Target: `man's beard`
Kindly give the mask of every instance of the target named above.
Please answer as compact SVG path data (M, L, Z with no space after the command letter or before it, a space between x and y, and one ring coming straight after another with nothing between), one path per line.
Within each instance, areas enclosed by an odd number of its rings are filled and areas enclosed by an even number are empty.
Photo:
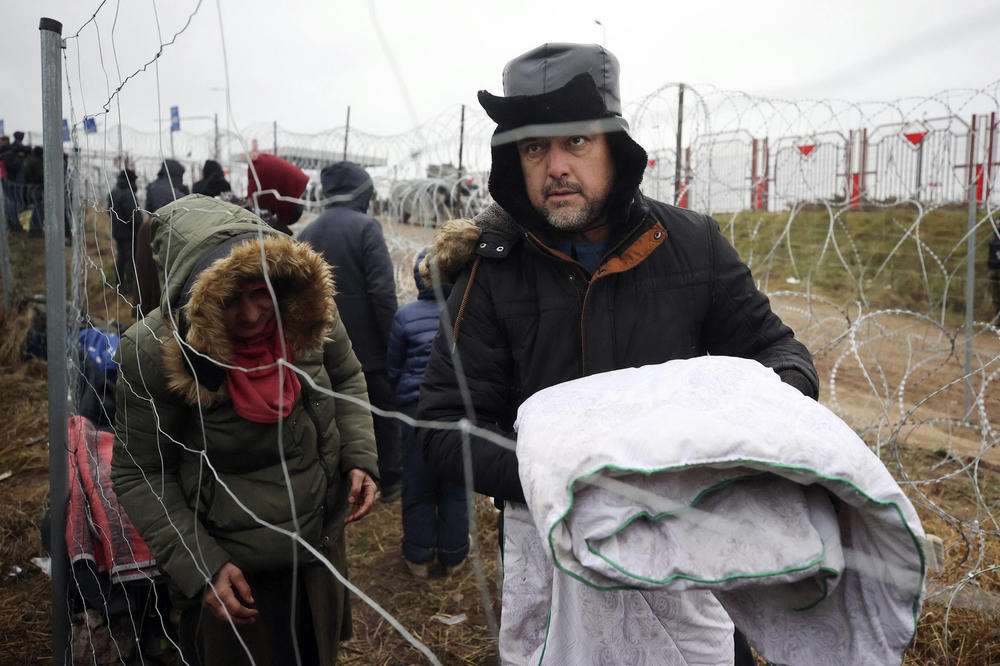
M573 232L583 231L591 227L604 214L607 198L593 199L586 197L579 186L561 182L557 182L546 186L543 194L547 197L550 191L561 189L572 189L578 192L584 199L583 206L577 209L570 206L559 206L550 208L544 205L536 210L550 225L559 230Z

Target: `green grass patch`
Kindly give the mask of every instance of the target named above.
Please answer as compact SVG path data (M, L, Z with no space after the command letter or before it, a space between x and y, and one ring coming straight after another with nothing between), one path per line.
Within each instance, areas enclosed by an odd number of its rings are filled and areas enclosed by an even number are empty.
M965 312L967 211L963 209L937 209L920 215L915 208L889 208L872 211L825 210L812 208L780 213L749 212L715 216L723 230L766 291L791 290L810 291L840 304L858 299L872 309L897 308L919 312L951 324L960 323ZM997 312L991 294L987 263L988 243L993 231L979 230L976 241L974 317L978 320L991 320Z

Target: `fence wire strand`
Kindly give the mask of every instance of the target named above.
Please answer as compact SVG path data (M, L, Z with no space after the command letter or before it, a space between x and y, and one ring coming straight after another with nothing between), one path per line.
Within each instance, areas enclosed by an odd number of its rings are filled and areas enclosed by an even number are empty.
M950 90L931 97L869 103L834 100L771 99L705 86L684 85L685 105L678 110L679 83L667 83L625 107L634 136L650 155L642 187L644 195L714 215L781 317L814 354L823 382L822 401L864 439L885 463L932 530L945 530L946 568L930 575L925 612L942 614L941 660L956 664L950 635L956 612L997 618L1000 525L1000 390L1000 266L991 274L986 257L992 240L1000 238L996 219L1000 80L974 90ZM383 225L401 304L413 300L412 269L415 256L433 240L433 230L448 218L471 218L489 206L490 137L494 126L480 109L451 107L420 124L390 45L381 31L373 1L368 9L414 128L388 137L344 126L306 135L274 124L239 125L229 96L230 76L221 2L216 1L225 90L226 129L207 133L171 132L168 155L160 110L158 132L130 128L121 103L151 77L159 110L165 96L158 68L193 22L206 20L198 0L177 30L161 24L156 0L149 7L158 42L139 67L123 76L118 51L118 2L110 19L104 0L70 38L74 48L64 50L72 151L69 215L73 256L72 301L74 331L91 326L118 333L139 305L114 272L118 250L108 222L108 198L118 170L133 167L140 177L135 200L169 157L186 166L185 184L194 182L207 158L221 161L235 192L246 192L249 179L262 186L250 160L270 151L300 167L310 178L301 198L262 191L305 207L297 232L329 206L351 197L325 196L318 179L322 166L345 157L366 166L376 186L372 211ZM204 449L195 451L157 426L164 446L179 447L200 457L202 474L258 524L299 544L430 663L442 663L445 646L428 643L423 627L403 626L397 609L355 585L300 534L297 515L290 530L260 519L221 475ZM471 480L470 435L512 449L516 443L476 425L465 375L459 374L467 417L455 423L421 421L318 386L301 368L282 360L278 372L294 372L315 390L414 427L461 431L472 538L493 528L477 522ZM471 555L486 639L495 642L498 629L485 553ZM967 241L972 235L976 254L974 322L970 330L963 322ZM34 190L13 184L3 189L8 208L31 218L38 207ZM83 362L73 358L69 374L77 396L102 390L87 380ZM128 623L134 641L141 635L140 609L128 608ZM278 441L289 503L294 504L283 440ZM88 660L97 659L96 637L86 624ZM180 546L198 563L202 544L181 542ZM126 664L128 648L111 635L118 660ZM965 231L970 197L977 212L970 231ZM137 396L151 395L140 373L141 386L127 386ZM970 368L961 354L968 339L974 351ZM188 354L199 355L175 331L172 335ZM155 619L167 635L171 620L159 613ZM103 93L83 85L103 77ZM681 123L683 154L677 155L676 130ZM278 299L261 258L276 313ZM179 516L165 516L180 538ZM114 81L103 51L112 49ZM85 124L96 117L104 123L94 132ZM86 582L74 579L77 594L83 595ZM162 480L145 478L155 493ZM436 298L443 305L444 295L436 279ZM110 617L108 596L100 610ZM461 357L452 359L461 374Z

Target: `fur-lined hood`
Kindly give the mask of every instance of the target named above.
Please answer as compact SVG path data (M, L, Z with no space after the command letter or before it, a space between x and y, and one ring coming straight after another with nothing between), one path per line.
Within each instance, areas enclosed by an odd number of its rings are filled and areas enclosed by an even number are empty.
M190 195L177 200L176 205L152 217L152 246L158 270L165 276L160 315L171 332L178 332L162 345L162 356L169 386L189 404L211 405L225 396L224 368L233 358L233 346L224 325L223 312L226 302L237 293L241 281L267 278L275 290L282 329L293 360L321 347L335 321L334 288L331 272L323 257L311 248L273 230L250 211L203 195ZM176 337L185 340L183 350Z
M473 219L452 219L444 222L436 229L433 246L420 261L417 268L420 276L428 285L433 284L431 264L435 264L440 273L440 280L446 284L454 283L462 269L473 260L480 237L485 232L515 235L522 233L507 212L500 205L493 203Z

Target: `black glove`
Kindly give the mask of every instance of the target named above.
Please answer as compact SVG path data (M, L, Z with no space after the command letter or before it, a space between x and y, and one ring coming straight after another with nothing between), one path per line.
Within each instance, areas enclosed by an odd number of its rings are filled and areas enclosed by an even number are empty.
M803 373L795 369L787 368L778 372L781 381L793 387L807 397L814 397L814 390L811 383Z

